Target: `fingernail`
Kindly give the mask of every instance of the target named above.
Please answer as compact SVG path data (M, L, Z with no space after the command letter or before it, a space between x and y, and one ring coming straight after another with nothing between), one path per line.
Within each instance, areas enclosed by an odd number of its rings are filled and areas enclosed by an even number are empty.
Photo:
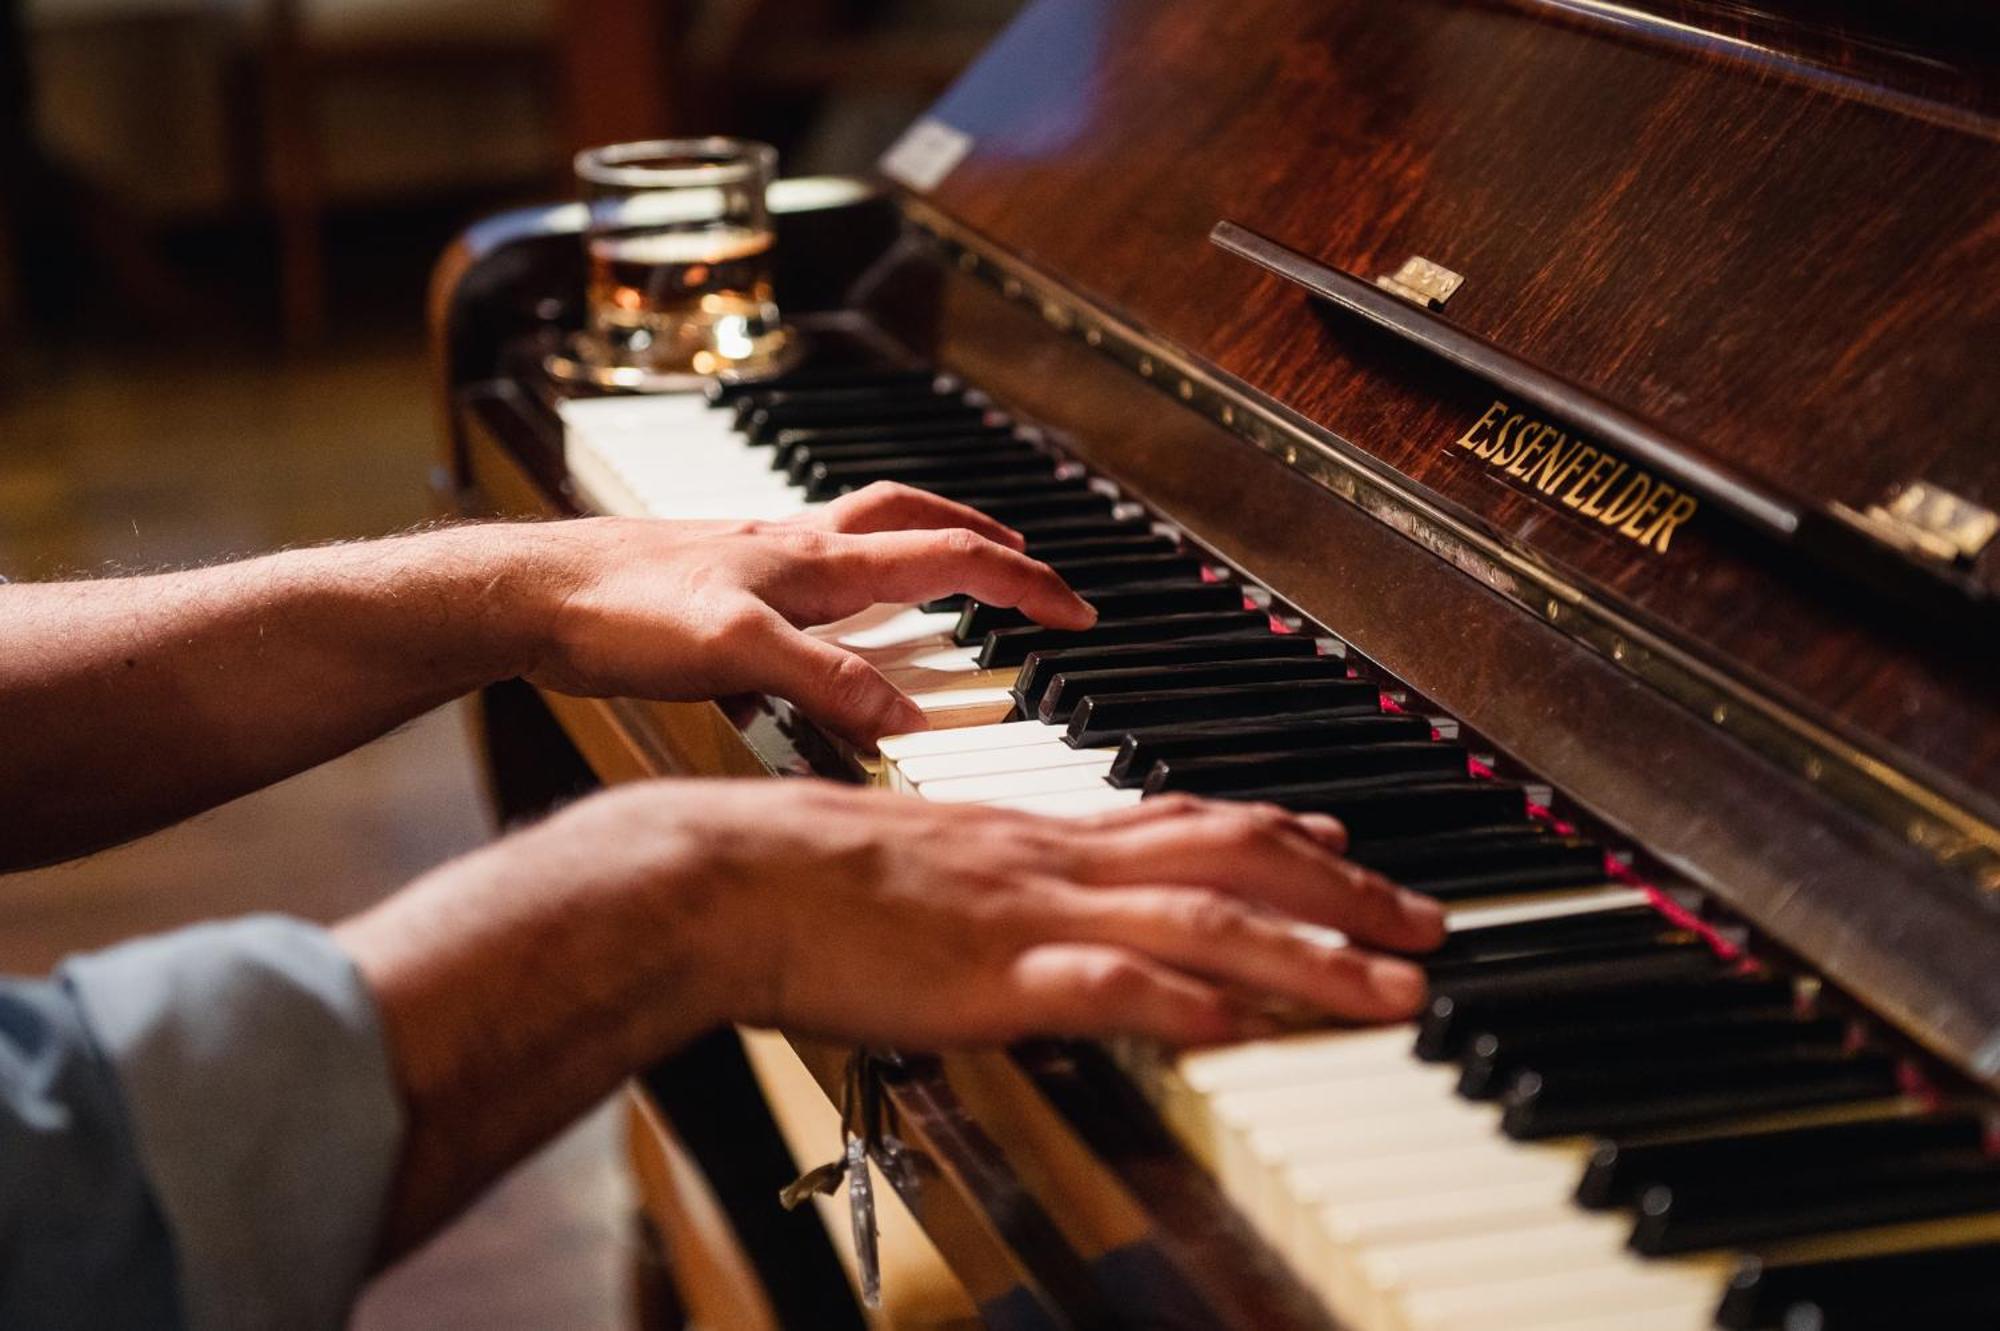
M1350 946L1350 939L1343 932L1326 926L1302 922L1292 922L1286 927L1292 936L1308 946L1331 952L1345 949Z
M1399 911L1410 925L1426 932L1442 931L1445 923L1445 915L1441 906L1435 899L1406 889L1398 888L1395 893Z
M913 702L899 701L890 713L884 734L899 734L923 731L930 729L927 715Z
M1337 818L1325 814L1309 813L1298 816L1300 823L1316 838L1336 847L1344 847L1348 841L1345 827Z
M1420 969L1408 963L1384 957L1370 959L1366 971L1367 983L1372 992L1386 1003L1401 1010L1414 1011L1422 1004L1427 988L1425 977Z
M1089 627L1097 622L1099 615L1097 609L1079 596L1075 598L1086 618L1085 627Z

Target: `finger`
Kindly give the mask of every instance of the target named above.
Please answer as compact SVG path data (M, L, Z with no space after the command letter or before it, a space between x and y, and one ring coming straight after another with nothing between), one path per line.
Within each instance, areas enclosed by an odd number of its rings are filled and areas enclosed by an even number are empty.
M801 519L826 531L853 534L908 530L964 528L1015 550L1025 549L1025 539L1018 532L968 506L900 483L881 481L840 497Z
M1213 803L1188 794L1176 792L1150 797L1139 803L1069 821L1069 827L1086 831L1111 829L1159 822L1196 815L1212 807ZM1345 827L1337 818L1321 813L1288 813L1296 832L1334 854L1344 853L1349 839Z
M1423 972L1413 964L1358 948L1340 931L1282 916L1219 892L1163 886L1078 893L1071 906L1072 928L1092 942L1115 942L1187 972L1301 1003L1352 1022L1408 1019L1420 1009L1427 991Z
M1252 1014L1216 986L1116 946L1063 943L1038 946L1023 953L1012 963L1009 987L1021 1030L1055 1036L1134 1035L1178 1045L1210 1044L1241 1037L1251 1024Z
M994 542L967 528L932 531L885 532L844 538L828 556L845 581L866 589L874 602L915 603L962 593L988 605L1017 608L1035 622L1057 628L1086 628L1096 621L1096 613L1046 564Z
M865 660L843 648L797 630L774 614L750 648L758 662L750 687L786 699L819 725L856 744L871 746L882 736L928 729L928 721L917 705Z
M1304 830L1296 817L1275 806L1211 802L1168 816L1079 836L1071 859L1077 881L1106 886L1170 882L1227 892L1306 920L1338 928L1361 942L1398 951L1424 951L1436 947L1444 938L1443 912L1434 900L1400 889L1378 874L1347 861Z

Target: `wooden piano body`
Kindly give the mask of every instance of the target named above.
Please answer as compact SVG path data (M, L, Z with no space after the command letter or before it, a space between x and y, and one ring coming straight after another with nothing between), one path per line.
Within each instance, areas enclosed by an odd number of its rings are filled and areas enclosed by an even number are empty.
M886 158L883 196L795 181L780 200L780 297L822 345L883 344L963 375L1348 647L1413 705L1453 716L1506 766L1553 783L1563 814L1628 849L1649 881L1691 887L1754 930L1759 952L1806 969L1875 1015L1941 1086L2000 1091L2000 642L1994 610L2000 555L1978 535L2000 494L2000 146L1994 36L1977 7L1772 6L1584 0L1041 0ZM886 1066L898 1190L987 1320L1003 1325L1327 1326L1332 1315L1247 1229L1096 1050L1042 1047ZM431 302L451 508L476 515L574 512L552 389L537 369L549 325L579 318L578 218L562 209L501 216L472 230L441 264ZM487 725L501 794L528 806L556 767L525 735L572 746L605 781L662 773L785 774L824 764L821 748L765 707L545 700L559 735L517 693L495 697ZM802 1062L836 1094L847 1051L796 1041Z

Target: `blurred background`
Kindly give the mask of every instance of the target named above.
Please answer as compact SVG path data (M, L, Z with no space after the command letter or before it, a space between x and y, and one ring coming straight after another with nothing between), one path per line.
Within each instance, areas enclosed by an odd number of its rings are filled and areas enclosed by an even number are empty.
M425 519L434 423L423 358L422 300L431 260L466 222L508 205L570 195L568 158L578 146L666 134L743 133L777 143L788 174L862 171L1018 7L1005 0L0 0L0 576L45 579L177 566L286 545L389 533ZM461 720L448 708L344 759L148 840L74 864L0 878L0 970L39 974L67 952L194 919L268 908L335 920L491 834ZM458 1225L371 1291L355 1323L362 1328L620 1328L636 1325L628 1286L633 1255L616 1118L600 1112L508 1180Z

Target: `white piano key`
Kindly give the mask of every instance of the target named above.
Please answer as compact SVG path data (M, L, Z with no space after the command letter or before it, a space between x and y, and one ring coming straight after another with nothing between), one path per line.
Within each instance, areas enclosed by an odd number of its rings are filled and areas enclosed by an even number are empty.
M1045 742L1052 729L1031 721L1001 723L949 732L917 732L907 735L885 737L878 742L878 750L886 761L898 763L907 759L949 753L992 751Z
M997 711L1002 715L1012 706L1011 694L1006 687L963 687L936 689L910 695L913 701L935 725L937 714L958 711L977 710L983 713Z
M1454 1288L1521 1277L1615 1265L1632 1260L1624 1245L1630 1230L1629 1218L1578 1211L1574 1216L1539 1225L1506 1227L1502 1232L1434 1237L1373 1247L1358 1254L1359 1287L1355 1299L1366 1320L1392 1318L1396 1305L1413 1293Z
M1051 771L1057 769L1079 769L1093 773L1101 779L1109 771L1116 753L1105 749L1076 749L1062 743L1060 731L1053 731L1046 746L1033 745L972 755L946 755L905 760L898 765L903 779L917 789L933 782L972 777L995 776L1014 773Z
M917 607L880 604L837 622L810 630L814 635L859 652L921 644L933 649L941 649L950 645L950 636L959 616L950 612L926 612Z
M1007 808L1053 817L1082 817L1131 807L1140 802L1141 791L1101 786L1094 790L1072 791L993 801L987 807Z
M903 760L910 767L909 780L920 785L929 781L951 781L960 777L981 777L1017 771L1033 771L1073 765L1100 765L1108 770L1117 753L1105 747L1077 749L1064 742L1064 731L1055 725L1043 725L1038 721L1026 721L1027 726L1042 733L1041 743L1015 743L1001 749L973 749L964 753L929 753ZM1088 762L1079 755L1088 755Z
M868 649L860 653L878 669L889 674L902 670L957 674L981 672L975 649L953 645L941 646L934 643L918 643ZM1018 672L1006 670L989 672L1006 676L1010 684Z
M1404 1068L1414 1062L1415 1025L1406 1023L1392 1026L1304 1032L1222 1048L1189 1052L1180 1058L1175 1071L1196 1094L1211 1098L1233 1090L1285 1084L1335 1075L1345 1068L1361 1074Z
M1551 894L1548 899L1525 899L1501 906L1491 906L1481 902L1466 903L1463 908L1447 910L1447 927L1452 933L1471 932L1486 928L1587 914L1611 912L1648 904L1649 898L1643 889L1608 887L1577 893Z
M1476 1140L1497 1131L1498 1110L1448 1101L1436 1090L1422 1087L1382 1096L1379 1104L1367 1099L1352 1099L1341 1105L1329 1105L1323 1118L1311 1124L1234 1125L1225 1138L1223 1161L1232 1194L1279 1236L1295 1230L1295 1200L1289 1192L1289 1178L1301 1162L1329 1157L1357 1160L1406 1149L1423 1139L1433 1143Z
M917 784L918 793L926 799L940 803L990 803L1001 800L1107 789L1101 771L1070 766L935 780Z
M1525 1274L1493 1282L1414 1292L1401 1300L1403 1321L1414 1331L1454 1331L1458 1328L1503 1326L1568 1331L1602 1328L1654 1327L1693 1330L1710 1326L1728 1270L1727 1261L1650 1262L1635 1258L1628 1262L1578 1270Z

